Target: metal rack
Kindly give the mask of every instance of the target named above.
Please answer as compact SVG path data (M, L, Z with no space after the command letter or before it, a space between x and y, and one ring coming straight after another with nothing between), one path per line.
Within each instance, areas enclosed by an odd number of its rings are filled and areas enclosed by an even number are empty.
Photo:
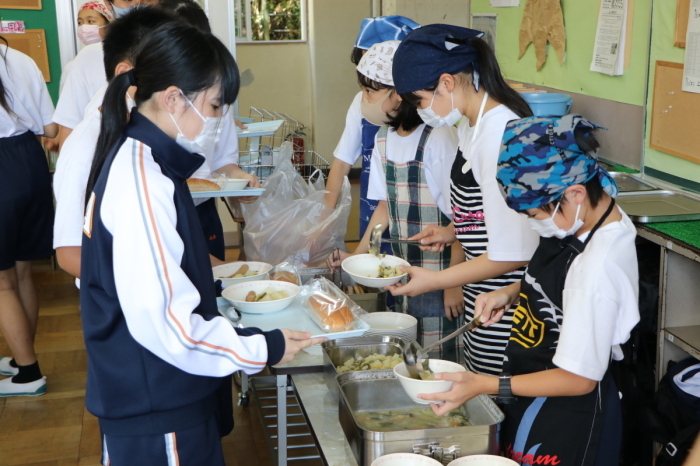
M277 157L279 154L279 148L274 148L270 149L261 147L260 151L243 151L239 152L239 166L248 173L253 173L262 183L266 180L275 168L277 164ZM327 177L331 164L316 152L310 150L308 151L296 151L293 160L293 164L299 174L307 181L319 169L325 178Z
M279 130L273 135L261 139L261 145L271 148L279 147L283 141L291 141L295 152L304 150L303 141L305 134L306 127L302 122L287 114L258 108L251 106L249 109L249 117L255 121L259 121L284 120Z
M286 453L285 458L286 462L318 459L322 465L321 457L307 420L303 412L296 394L289 380L289 376L279 377L263 376L251 378L251 390L255 399L268 446L274 457L279 457L279 450L283 449ZM279 391L286 400L286 405L279 409ZM285 420L284 424L280 424L280 417Z

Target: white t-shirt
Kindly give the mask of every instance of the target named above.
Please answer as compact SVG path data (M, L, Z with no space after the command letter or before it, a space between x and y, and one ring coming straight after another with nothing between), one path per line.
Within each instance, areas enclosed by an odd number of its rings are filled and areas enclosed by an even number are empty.
M624 358L619 346L629 339L631 331L639 320L638 299L638 273L635 243L636 228L625 213L620 209L623 219L601 227L594 235L582 253L575 258L567 274L563 294L563 322L556 352L552 362L559 367L586 378L601 381L609 364L611 354L616 361ZM578 238L585 242L587 233Z
M87 105L100 88L104 86L107 82L104 66L102 41L85 47L81 50L73 61L73 65L65 77L63 88L58 101L53 121L68 128L74 129L83 119Z
M353 166L362 154L362 121L361 104L362 92L359 92L353 100L348 110L346 118L346 124L340 140L334 152L334 157Z
M20 135L30 131L37 135L42 135L44 131L43 127L51 123L54 108L42 74L35 62L29 56L0 44L0 53L5 59L0 58L0 75L6 94L6 101L15 115L12 115L0 106L0 137L5 138Z
M97 105L85 119L78 124L66 140L58 158L54 180L54 194L56 198L56 210L54 226L54 248L77 246L81 246L85 200L84 196L94 155L95 148L100 131L101 115ZM238 144L233 118L225 118L222 123L222 138L211 152L205 155L206 161L194 176L209 176L211 172L229 164L236 164L238 160ZM207 200L198 198L194 200L197 205Z
M452 219L452 212L450 206L450 171L456 155L457 145L457 130L453 127L434 128L426 142L423 155L424 168L426 184L438 207L448 218ZM421 124L410 135L403 137L392 129L388 130L385 149L387 160L396 163L403 164L415 159L416 153L425 124ZM377 144L375 143L371 159L369 184L368 189L368 199L381 201L386 200L388 194L386 176Z
M76 126L65 141L57 161L53 184L54 193L56 200L56 207L53 244L54 248L81 246L82 242L85 200L85 193L93 159L96 145L100 130L101 114L99 110L95 109Z
M507 122L520 118L505 105L500 105L483 114L475 140L472 143L475 127L470 127L467 118L463 119L459 127L459 145L466 163L470 163L475 178L481 189L483 198L484 214L488 239L487 252L490 260L499 261L529 261L539 243L539 235L530 228L526 218L508 207L500 191L496 177L498 158L500 153L502 138Z

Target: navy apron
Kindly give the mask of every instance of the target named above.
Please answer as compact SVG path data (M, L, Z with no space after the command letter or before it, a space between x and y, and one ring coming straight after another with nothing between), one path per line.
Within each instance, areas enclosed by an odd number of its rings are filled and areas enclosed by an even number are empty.
M578 396L543 397L517 397L516 401L504 407L506 418L503 425L501 444L504 455L521 464L558 464L569 466L617 466L622 432L620 399L609 368L603 378L589 394ZM511 335L506 351L505 369L513 376L558 368L551 362L556 351L564 316L562 311L563 291L568 270L575 257L581 253L614 206L614 199L609 208L591 231L584 243L573 235L565 238L542 238L528 266L521 284L520 301L514 315Z
M370 220L379 201L367 199L370 174L371 158L375 143L375 137L380 127L369 122L363 118L361 123L362 127L361 139L362 147L361 155L362 159L362 169L360 177L360 201L359 205L360 211L359 237L362 239L368 226ZM387 243L381 244L381 253L392 255L391 245ZM389 238L388 227L383 234L383 238Z

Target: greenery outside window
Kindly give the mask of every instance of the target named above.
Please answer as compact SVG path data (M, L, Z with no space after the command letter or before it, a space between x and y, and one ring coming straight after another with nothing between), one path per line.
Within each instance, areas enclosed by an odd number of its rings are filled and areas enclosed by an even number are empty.
M290 42L306 40L305 21L306 0L235 0L235 21L237 42Z

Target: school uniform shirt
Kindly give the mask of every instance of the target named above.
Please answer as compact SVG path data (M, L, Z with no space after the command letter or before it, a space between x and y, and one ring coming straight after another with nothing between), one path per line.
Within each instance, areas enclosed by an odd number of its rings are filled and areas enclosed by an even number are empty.
M574 259L567 275L563 295L563 321L558 345L552 361L556 366L586 378L601 381L608 367L611 355L614 360L623 360L623 355L620 346L629 339L631 330L639 322L638 299L638 271L636 259L635 241L636 228L627 215L620 209L622 219L599 228L582 253ZM587 239L588 232L578 237L583 243Z
M36 135L44 134L44 126L51 124L54 110L52 102L42 74L35 62L28 56L14 49L0 45L0 52L5 59L0 59L0 78L4 84L6 95L6 100L16 115L11 115L5 109L0 107L0 139L20 135L30 131ZM8 70L7 63L12 63L11 70Z
M539 243L539 235L530 228L525 216L518 213L508 207L500 191L496 177L498 157L500 153L501 142L507 122L520 118L505 105L500 105L483 114L476 139L472 142L473 133L476 127L471 127L467 118L463 119L458 128L460 149L465 162L471 169L483 197L483 214L487 229L487 250L490 261L528 261L532 256Z
M429 190L441 212L451 220L452 216L449 193L450 187L450 168L454 161L457 148L457 136L456 129L452 127L434 128L428 138L423 154L424 169L426 182ZM388 130L386 142L386 156L389 161L400 164L404 164L414 159L425 124L421 124L410 135L403 137L392 129ZM368 199L386 202L388 194L386 176L378 146L375 144L371 159L370 179L368 189Z
M83 119L87 105L95 95L107 82L104 66L104 56L101 42L84 46L75 58L72 66L66 75L64 85L57 104L53 121L68 128L74 129Z
M89 201L85 218L81 268L81 312L85 341L89 357L86 405L100 420L101 430L108 435L140 435L170 432L203 420L212 414L205 406L221 382L219 378L240 370L252 374L278 362L284 353L285 343L281 331L262 332L254 328L236 329L217 312L214 282L206 246L193 202L185 181L204 161L203 157L186 151L145 117L134 110L122 136L106 160Z
M350 165L354 165L360 157L362 153L362 119L361 106L362 92L359 92L354 98L347 112L345 128L338 144L333 153L334 157Z

